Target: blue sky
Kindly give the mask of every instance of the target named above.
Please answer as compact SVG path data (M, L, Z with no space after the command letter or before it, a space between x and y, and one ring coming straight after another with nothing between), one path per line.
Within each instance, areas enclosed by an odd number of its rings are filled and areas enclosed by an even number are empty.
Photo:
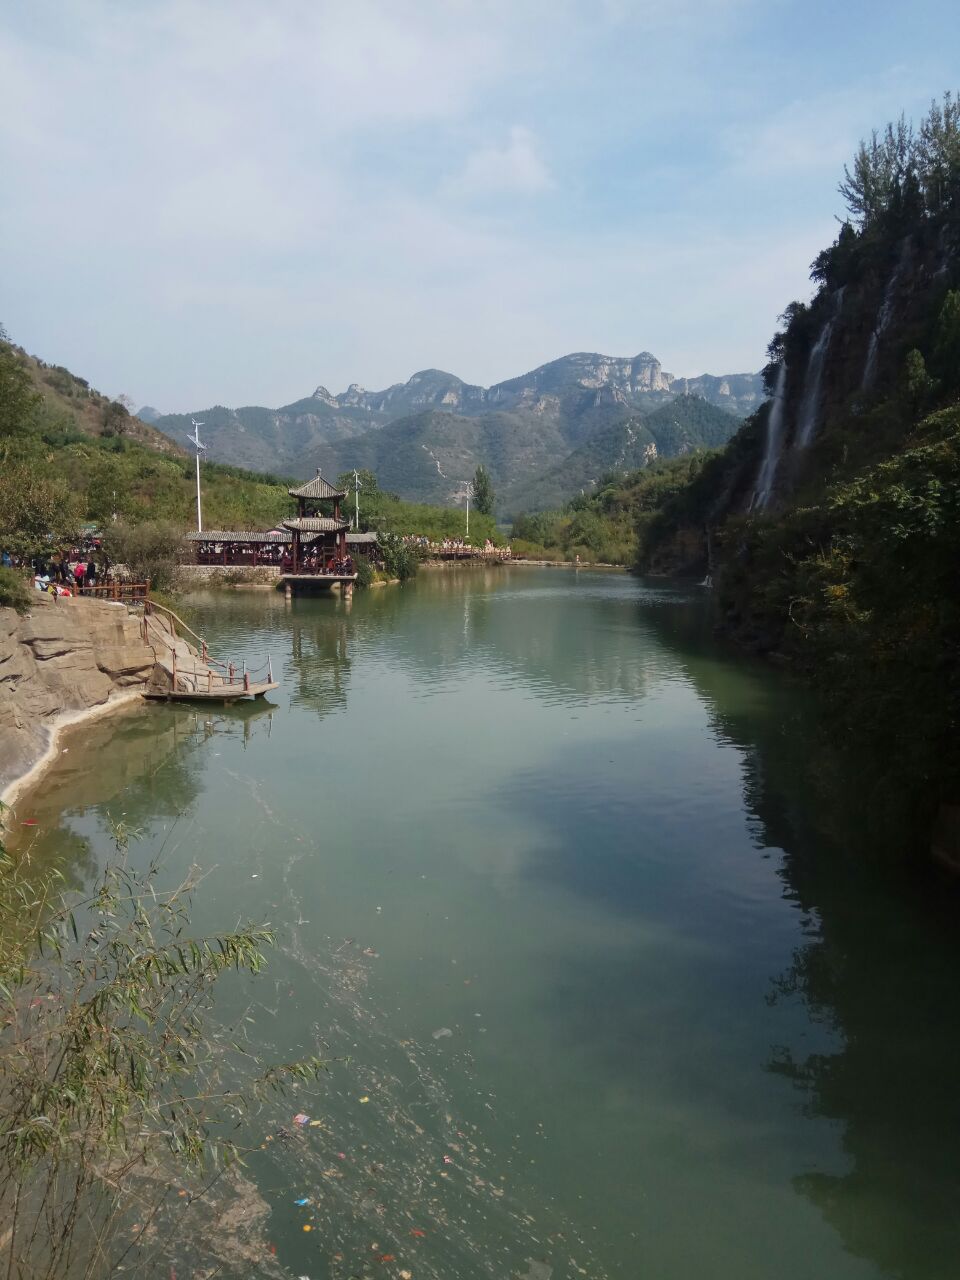
M49 361L65 364L103 390L172 411L223 403L280 405L324 385L337 392L353 381L378 389L431 365L483 384L507 378L571 350L627 355L650 349L676 375L757 369L782 307L809 294L808 264L835 233L838 179L859 138L903 111L918 118L934 95L960 86L960 6L940 0L908 4L779 0L272 0L7 0L0 15L1 321L15 340Z

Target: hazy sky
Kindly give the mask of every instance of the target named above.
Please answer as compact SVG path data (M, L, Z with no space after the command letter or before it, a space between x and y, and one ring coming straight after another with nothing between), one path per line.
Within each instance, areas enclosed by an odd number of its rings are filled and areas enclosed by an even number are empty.
M575 349L627 355L650 349L677 375L757 369L782 307L809 292L807 265L835 233L838 177L858 138L901 111L920 116L931 98L960 81L960 4L947 0L341 0L6 0L0 9L1 321L14 340L51 362L66 364L102 390L172 411L223 403L280 405L324 385L337 392L353 381L378 389L431 365L483 384L501 380Z

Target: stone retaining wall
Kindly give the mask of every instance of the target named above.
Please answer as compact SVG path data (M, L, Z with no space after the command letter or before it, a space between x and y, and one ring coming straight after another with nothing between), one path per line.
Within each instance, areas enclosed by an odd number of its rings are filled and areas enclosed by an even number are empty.
M278 582L282 570L279 565L257 566L185 565L181 565L179 572L185 584L233 585L238 584L272 584Z
M0 608L0 793L40 761L49 748L59 724L79 718L123 693L147 682L154 668L154 651L141 637L140 620L122 604L85 598L56 598L37 592L28 614L20 616L11 608Z

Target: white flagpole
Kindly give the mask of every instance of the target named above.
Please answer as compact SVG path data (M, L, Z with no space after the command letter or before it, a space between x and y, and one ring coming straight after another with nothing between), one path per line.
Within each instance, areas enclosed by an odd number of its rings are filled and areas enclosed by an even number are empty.
M199 440L199 427L205 423L191 419L195 434L190 438L195 445L197 451L196 458L196 489L197 511L197 531L202 533L202 521L200 475L200 457L201 451L205 450L205 446Z

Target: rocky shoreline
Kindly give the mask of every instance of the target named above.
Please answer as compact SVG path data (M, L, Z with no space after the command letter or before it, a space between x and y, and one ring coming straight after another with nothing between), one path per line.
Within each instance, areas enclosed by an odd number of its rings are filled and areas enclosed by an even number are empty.
M10 806L41 774L57 755L59 735L66 727L104 715L136 700L154 670L155 651L142 639L140 621L122 604L90 599L54 598L38 592L27 613L21 615L11 608L0 608L0 800Z

